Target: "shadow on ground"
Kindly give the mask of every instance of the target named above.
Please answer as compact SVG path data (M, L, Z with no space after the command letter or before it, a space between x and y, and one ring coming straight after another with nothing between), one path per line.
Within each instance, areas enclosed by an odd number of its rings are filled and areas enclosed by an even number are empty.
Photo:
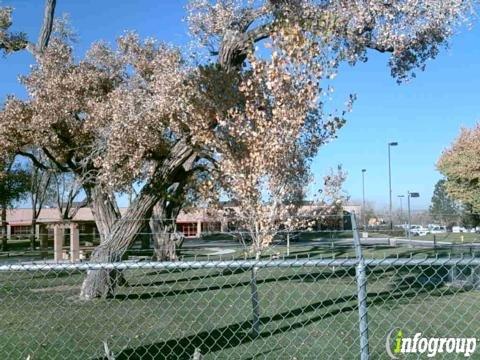
M116 355L116 360L153 359L191 359L196 349L200 349L203 355L231 348L260 339L267 339L276 335L296 330L342 313L351 312L357 309L356 294L317 302L278 313L272 316L265 316L260 318L261 332L255 336L251 333L252 321L244 321L183 337L126 349ZM384 304L392 301L392 306L400 299L413 297L431 292L432 288L416 288L415 284L408 286L404 281L402 285L387 291L368 293L368 305ZM276 351L281 349L271 349L257 354L251 359ZM273 329L270 325L277 321L284 322L290 320L285 323L279 323L279 326ZM297 318L302 315L302 319ZM322 311L320 314L315 312Z
M183 295L187 294L229 289L250 286L251 280L244 280L229 283L208 285L208 286L177 289L162 290L151 292L133 292L116 294L112 297L117 300L145 300L162 297ZM259 278L256 285L285 281L308 282L314 282L336 278L353 278L355 275L355 267L350 267L329 271L325 271L309 273L302 273L275 277ZM237 269L227 274L224 272L220 272L206 275L175 279L155 281L144 283L134 283L127 285L127 288L134 288L139 287L144 288L161 286L194 281L234 274L239 274L251 270L247 269ZM376 278L387 276L392 269L387 270L380 269L369 269L367 274L375 274Z

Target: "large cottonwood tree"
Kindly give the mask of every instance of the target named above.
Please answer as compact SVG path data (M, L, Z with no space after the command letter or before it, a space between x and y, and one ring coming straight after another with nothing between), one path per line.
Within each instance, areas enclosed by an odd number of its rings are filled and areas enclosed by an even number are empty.
M187 9L191 34L208 49L218 67L218 73L224 72L223 80L237 81L239 104L230 99L230 110L208 113L216 133L205 141L213 146L219 159L219 176L213 183L219 184L226 195L240 204L235 214L252 240L256 254L272 241L274 235L283 224L292 221L309 176L309 163L320 147L334 137L337 129L343 125L343 117L324 115L322 97L327 86L326 80L334 78L340 63L366 60L368 50L392 53L389 62L393 76L402 81L414 75L414 69L423 67L426 59L434 57L451 33L454 25L468 10L469 2L459 1L438 2L434 1L393 1L389 2L367 1L360 2L291 0L280 1L208 0L191 0ZM223 89L217 93L227 94L233 86L220 82Z
M1 114L0 143L2 149L28 157L39 168L47 165L25 150L33 146L39 149L57 169L75 174L81 180L92 206L102 242L92 255L92 261L118 261L152 213L155 206L194 171L198 159L234 161L235 152L221 144L235 136L251 136L250 131L237 133L243 121L266 124L277 119L284 121L277 131L293 129L290 144L301 143L302 136L310 137L328 123L322 115L321 100L311 101L305 89L315 89L325 77L333 78L340 63L365 60L368 49L392 53L390 63L393 75L402 80L412 74L413 69L423 67L425 60L434 56L452 33L455 24L468 14L470 1L452 0L439 2L434 0L377 2L321 1L308 0L258 1L224 0L219 1L191 0L188 17L192 34L211 50L212 58L197 67L187 65L178 50L150 40L142 42L135 34L128 34L119 39L117 47L113 49L101 43L94 45L83 61L73 59L71 46L61 37L51 37L55 0L47 0L44 25L38 43L32 46L23 34L10 33L11 11L3 9L0 13L0 48L6 52L27 49L35 55L37 64L23 80L31 97L25 101L10 97ZM287 100L301 103L300 114L308 117L292 116L292 124L287 123L292 110L287 110L286 117L273 114L273 108L283 111L289 107L268 96L270 79L255 76L269 72L286 78L283 85L291 95L296 88L309 100L291 97ZM106 271L91 271L81 289L84 298L110 295L114 289L116 277ZM143 185L136 198L122 217L115 201L115 192L130 187L133 181ZM268 38L275 49L262 51L256 49L255 45ZM253 64L266 69L257 73ZM250 140L239 139L239 145ZM311 148L316 152L320 142ZM294 151L284 156L296 156ZM284 81L274 78L273 83Z
M92 261L120 261L124 252L152 214L153 208L165 195L172 184L184 181L193 169L196 153L188 143L187 113L179 101L188 73L183 67L181 57L177 50L150 41L142 42L132 33L119 39L117 50L101 44L94 45L84 60L77 62L73 59L71 46L54 36L31 73L22 80L31 95L27 102L12 98L8 100L2 113L2 139L5 147L30 158L38 167L46 168L52 163L61 170L71 172L81 181L89 199L102 240L100 245L92 255ZM144 185L122 218L116 204L114 193L126 189L133 181ZM25 149L32 145L40 149L50 162L46 163ZM91 272L87 279L109 282L108 277L100 272ZM21 138L12 138L11 133L14 128L22 132ZM91 285L84 289L102 288L102 285Z

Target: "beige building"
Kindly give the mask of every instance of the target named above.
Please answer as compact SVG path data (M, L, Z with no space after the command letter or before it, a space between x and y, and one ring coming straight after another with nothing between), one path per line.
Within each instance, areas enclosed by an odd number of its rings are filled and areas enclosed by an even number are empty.
M37 220L35 231L35 237L40 243L41 250L53 246L55 260L70 259L74 261L85 257L85 253L101 242L91 209L86 207L80 209L72 219L67 221L63 221L57 208L47 208L42 210ZM197 208L189 211L182 211L176 219L176 229L187 238L197 238L206 233L225 232L233 229L232 224L229 220L221 215L210 210ZM12 209L7 212L7 237L9 241L24 240L31 235L32 209ZM362 208L358 205L347 205L343 207L344 214L354 212L360 217ZM139 238L143 238L148 246L150 242L150 236L147 231ZM343 228L351 227L348 216L342 224ZM303 205L303 212L307 213L312 209L312 205ZM123 208L119 210L123 213L127 209Z

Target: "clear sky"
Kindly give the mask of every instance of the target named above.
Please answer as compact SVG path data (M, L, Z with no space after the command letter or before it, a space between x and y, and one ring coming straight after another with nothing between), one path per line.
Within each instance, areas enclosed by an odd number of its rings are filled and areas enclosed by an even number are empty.
M366 167L366 198L381 207L388 205L388 176L387 145L388 141L397 141L400 145L392 149L392 181L394 206L398 206L397 194L405 194L408 190L420 192L421 197L415 200L415 208L426 208L429 204L434 185L440 176L435 167L435 163L444 148L452 142L462 126L470 127L480 120L480 90L478 84L480 77L480 24L475 24L471 30L461 29L451 42L450 48L442 51L438 58L428 63L426 71L417 73L417 78L406 84L398 85L390 75L386 55L371 53L368 62L342 68L334 84L336 89L332 101L333 106L341 105L350 93L356 93L358 98L345 126L339 133L339 138L322 149L312 165L318 182L329 168L341 163L349 173L346 188L353 200L361 200L361 169ZM185 1L174 0L98 1L88 0L76 1L58 0L57 16L67 12L79 37L77 53L82 54L92 42L101 39L111 42L125 30L135 30L142 36L150 36L182 46L188 42L186 24L183 20ZM15 7L13 30L25 31L31 39L36 39L39 31L43 9L43 0L4 0L1 4ZM0 59L0 98L11 93L23 95L24 91L16 79L19 74L26 73L33 60L29 54L22 52Z

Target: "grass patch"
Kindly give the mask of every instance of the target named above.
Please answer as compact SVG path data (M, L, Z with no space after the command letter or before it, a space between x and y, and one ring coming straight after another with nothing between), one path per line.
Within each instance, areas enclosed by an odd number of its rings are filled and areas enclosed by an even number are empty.
M474 233L443 233L439 234L435 234L436 241L442 241L451 242L457 244L466 243L464 244L472 243L476 243L480 242L480 234ZM422 240L426 240L433 241L434 237L434 234L426 234L428 235L415 237L414 239Z
M0 274L0 303L2 304L0 358L25 359L29 353L36 359L102 359L104 340L119 359L191 359L195 348L200 348L205 359L357 359L359 346L357 302L354 268L332 268L309 268L261 269L258 273L258 288L260 300L261 329L259 337L251 336L250 272L242 269L232 270L207 269L170 271L132 270L124 271L129 285L120 288L114 298L87 302L79 301L77 296L84 274L80 272L21 272ZM368 293L372 359L386 359L384 346L385 336L393 327L400 327L409 333L421 332L426 336L475 336L478 330L480 292L449 288L445 282L446 269L434 268L397 269L380 267L368 271Z

